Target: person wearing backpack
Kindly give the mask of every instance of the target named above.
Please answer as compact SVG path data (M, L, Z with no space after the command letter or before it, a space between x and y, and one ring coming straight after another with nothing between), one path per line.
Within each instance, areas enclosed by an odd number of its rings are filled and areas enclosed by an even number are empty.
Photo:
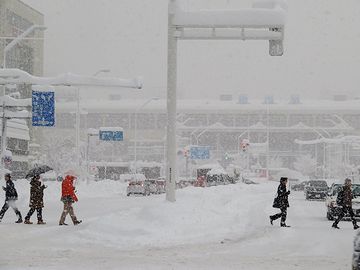
M287 210L288 206L289 207L288 197L291 191L287 191L287 186L288 178L284 177L281 177L280 182L280 184L277 191L277 196L274 200L273 207L276 208L280 208L281 212L281 213L276 214L269 217L271 225L273 225L273 221L277 220L277 219L281 218L280 226L283 227L291 227L286 224Z
M337 199L336 201L338 206L341 207L338 217L332 225L333 228L339 229L338 224L346 214L348 212L350 216L352 221L354 230L358 229L359 227L357 224L352 207L352 200L353 198L352 187L351 179L347 178L346 177L344 185L340 191L338 192Z

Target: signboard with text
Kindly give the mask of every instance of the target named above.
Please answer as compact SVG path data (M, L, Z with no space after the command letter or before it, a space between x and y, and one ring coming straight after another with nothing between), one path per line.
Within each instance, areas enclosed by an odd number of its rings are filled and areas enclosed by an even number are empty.
M107 128L109 129L103 128L102 127L99 131L99 139L103 141L123 141L124 137L123 134L123 130L121 129Z
M210 159L210 147L208 146L192 146L190 149L190 158L193 159L199 159L201 160Z
M55 103L54 92L32 91L32 126L38 126L51 127L55 125Z

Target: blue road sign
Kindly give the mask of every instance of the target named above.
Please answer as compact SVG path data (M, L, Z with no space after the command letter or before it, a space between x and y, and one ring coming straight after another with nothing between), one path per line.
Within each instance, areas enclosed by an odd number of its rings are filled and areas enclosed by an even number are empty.
M112 131L100 130L99 132L99 136L100 140L107 141L123 141L123 131Z
M190 158L193 159L202 159L200 160L210 159L210 147L206 146L194 146L190 148Z
M54 92L53 92L32 91L32 125L35 126L46 126L50 127L55 125L55 103Z

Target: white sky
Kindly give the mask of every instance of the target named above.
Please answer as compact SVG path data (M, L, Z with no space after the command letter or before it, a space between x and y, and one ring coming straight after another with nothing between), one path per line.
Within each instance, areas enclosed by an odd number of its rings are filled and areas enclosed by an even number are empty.
M191 41L181 42L179 48L179 98L191 98L216 97L224 93L238 94L243 93L258 97L271 94L278 98L286 98L295 93L305 97L328 97L334 94L345 93L359 96L360 82L360 0L289 0L288 24L286 30L285 55L281 57L268 57L268 43L264 41ZM69 71L84 74L92 74L102 68L112 69L111 75L125 77L143 76L145 81L145 90L132 95L133 97L166 96L167 0L32 0L23 0L44 14L47 28L45 38L45 75L52 75ZM251 7L251 0L183 0L186 9L234 8ZM133 91L122 92L124 96Z

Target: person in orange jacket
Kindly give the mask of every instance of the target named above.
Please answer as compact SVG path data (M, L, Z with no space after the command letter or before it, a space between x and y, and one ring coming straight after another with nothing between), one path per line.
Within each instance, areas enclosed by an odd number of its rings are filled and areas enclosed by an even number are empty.
M61 200L64 204L64 208L62 214L60 218L59 225L67 225L65 221L67 214L70 214L70 216L74 225L79 225L82 221L83 220L78 220L74 213L73 207L72 205L73 203L78 201L78 199L75 193L75 188L73 184L73 182L77 178L71 175L67 175L62 182L62 193Z

